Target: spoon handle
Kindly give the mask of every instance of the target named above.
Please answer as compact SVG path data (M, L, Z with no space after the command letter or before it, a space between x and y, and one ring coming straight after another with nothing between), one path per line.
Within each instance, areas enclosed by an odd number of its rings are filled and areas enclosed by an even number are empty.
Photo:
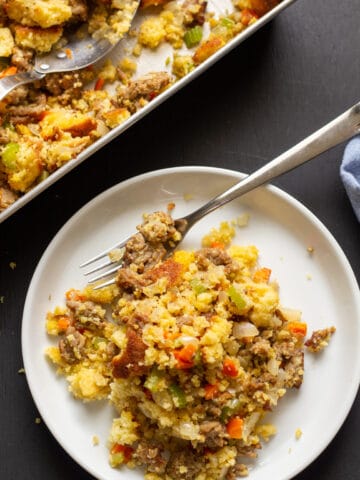
M10 75L0 79L0 101L11 91L17 87L24 84L34 82L35 80L39 80L43 78L45 74L37 72L34 70L31 71L18 73L14 75Z
M360 132L360 102L329 123L309 136L293 147L243 179L232 187L216 197L200 208L186 217L189 228L201 218L214 210L240 196L258 187L303 164L324 152L347 140Z

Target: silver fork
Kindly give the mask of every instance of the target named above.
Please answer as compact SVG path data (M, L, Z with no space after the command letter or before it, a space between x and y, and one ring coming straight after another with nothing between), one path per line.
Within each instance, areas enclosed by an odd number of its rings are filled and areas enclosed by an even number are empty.
M360 132L360 101L344 113L293 147L243 179L221 194L217 196L195 211L182 218L175 220L175 225L182 234L182 240L187 233L201 218L236 198L260 186L301 165L326 151L347 140ZM96 285L96 290L115 283L115 274L121 266L121 261L113 262L108 255L113 249L124 249L130 237L80 264L80 268L93 264L106 257L108 259L85 273L85 275L90 275L96 272L100 273L90 278L88 282L93 283L111 276L108 280ZM181 240L176 245L166 246L168 255L179 245Z

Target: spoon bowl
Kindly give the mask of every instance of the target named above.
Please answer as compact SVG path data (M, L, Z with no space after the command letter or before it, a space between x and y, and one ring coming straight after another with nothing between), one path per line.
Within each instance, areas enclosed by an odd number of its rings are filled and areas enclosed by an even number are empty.
M131 27L132 21L137 12L140 0L132 0L127 10L123 11L124 15L122 32L118 37L116 42L112 42L105 38L97 38L87 33L79 32L74 33L66 37L67 43L62 47L54 46L48 54L36 55L33 69L25 72L21 72L14 75L10 75L0 79L0 101L11 91L22 84L30 83L43 78L50 73L58 73L62 72L75 71L96 63L108 54L121 40Z

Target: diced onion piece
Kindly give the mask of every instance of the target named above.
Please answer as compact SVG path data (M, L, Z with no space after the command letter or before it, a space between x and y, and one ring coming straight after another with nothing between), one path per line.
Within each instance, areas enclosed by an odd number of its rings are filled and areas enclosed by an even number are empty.
M302 312L299 310L289 308L281 307L277 309L277 313L283 321L292 322L296 322L301 321Z
M277 376L279 372L279 368L280 362L274 358L271 358L267 363L267 368L268 372L272 375Z
M191 422L182 422L178 427L174 427L173 431L174 431L175 435L186 440L195 440L199 439L199 427Z
M258 412L254 412L248 417L244 420L243 430L243 434L242 437L245 442L247 441L248 437L253 431L257 423L260 418L260 413Z
M235 338L240 339L246 337L253 337L259 334L259 332L257 328L254 324L251 323L246 321L242 321L242 322L235 323L234 327L233 328L233 335Z
M183 345L193 344L197 345L198 343L198 339L195 337L187 335L182 335L176 340Z

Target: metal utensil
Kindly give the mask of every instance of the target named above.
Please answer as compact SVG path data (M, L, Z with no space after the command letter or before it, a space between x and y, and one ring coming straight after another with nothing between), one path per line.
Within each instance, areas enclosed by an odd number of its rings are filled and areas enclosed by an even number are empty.
M326 151L347 140L360 132L360 102L341 115L287 151L243 179L232 187L216 197L195 211L182 218L175 220L175 225L182 235L182 239L175 245L164 245L167 250L167 254L171 253L194 225L206 215L238 197L260 186L301 165ZM121 267L121 261L114 262L109 258L99 265L97 262L107 256L112 250L124 248L130 237L82 263L81 268L94 264L94 268L84 274L90 275L96 272L102 272L89 279L89 283L97 282L116 273ZM115 283L115 276L96 286L96 289Z
M101 39L96 39L88 34L82 35L76 33L68 36L66 45L61 49L54 47L48 54L36 56L33 69L26 72L21 72L14 75L10 75L0 79L0 101L11 91L22 84L30 83L43 78L50 73L55 73L79 70L95 63L101 59L111 51L117 43L112 43L105 38ZM129 29L139 6L140 0L133 0L134 9L126 13Z

